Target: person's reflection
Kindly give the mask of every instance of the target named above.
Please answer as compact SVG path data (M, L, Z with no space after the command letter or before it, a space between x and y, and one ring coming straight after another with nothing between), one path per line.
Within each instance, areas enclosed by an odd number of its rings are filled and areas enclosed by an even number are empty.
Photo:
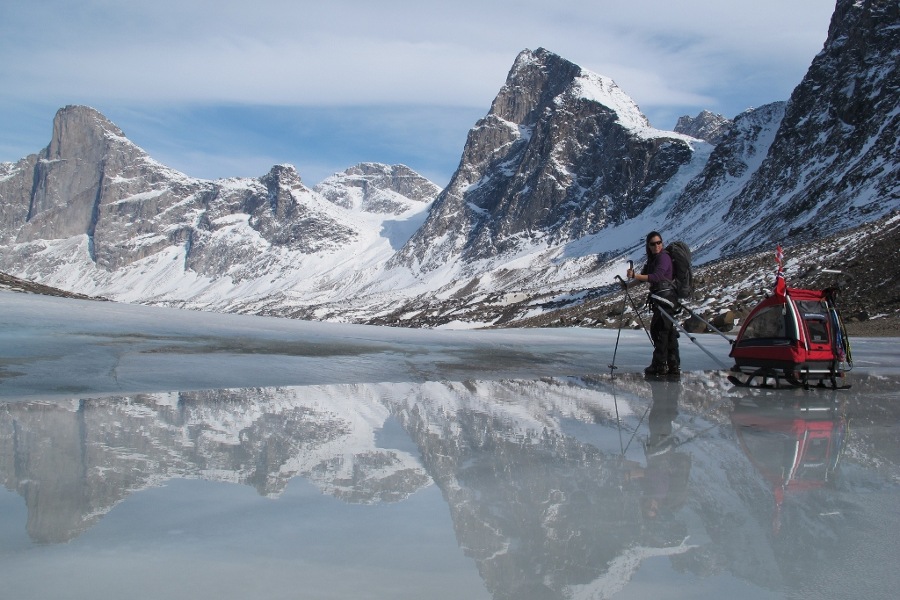
M639 484L640 504L648 545L665 546L680 543L684 538L685 527L671 520L672 515L682 507L686 500L691 464L690 454L678 451L678 442L673 433L673 424L678 414L678 403L681 387L678 381L652 381L652 403L648 414L649 436L645 445L646 467L631 469L631 478L637 479Z

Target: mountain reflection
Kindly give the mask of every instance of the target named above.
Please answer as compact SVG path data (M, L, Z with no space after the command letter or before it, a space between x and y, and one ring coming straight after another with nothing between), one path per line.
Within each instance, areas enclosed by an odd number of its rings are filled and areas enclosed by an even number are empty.
M84 532L133 492L182 477L249 485L265 496L278 497L292 478L304 477L324 493L350 503L398 503L424 487L437 484L450 511L458 543L475 562L488 591L496 598L608 597L622 589L645 561L664 556L676 571L703 576L726 572L771 590L826 568L796 555L852 534L855 500L846 490L837 496L840 455L850 443L861 470L854 476L870 487L896 476L897 454L878 442L879 429L862 428L856 440L848 441L846 425L853 411L862 422L873 422L887 403L840 399L840 392L734 390L717 374L685 373L679 381L648 381L639 376L413 384L371 384L204 391L81 400L68 403L6 403L0 412L0 481L26 500L28 535L37 543L63 543ZM858 380L856 385L882 389L881 381Z
M176 478L196 478L250 485L266 496L278 496L292 477L306 477L325 492L349 502L369 503L399 500L431 482L416 458L403 451L375 447L373 433L389 415L387 407L373 398L365 386L223 390L82 400L68 404L34 402L8 404L0 417L1 477L6 487L20 492L28 506L28 534L37 542L64 542L78 535L132 492Z

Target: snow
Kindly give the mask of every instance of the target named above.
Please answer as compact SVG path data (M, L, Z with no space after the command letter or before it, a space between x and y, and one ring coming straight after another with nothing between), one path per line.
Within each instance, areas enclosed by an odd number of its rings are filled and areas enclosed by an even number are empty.
M212 279L185 268L184 246L174 246L110 272L96 269L89 252L87 236L44 242L41 261L33 261L18 275L68 289L77 289L87 294L128 302L142 302L171 305L190 303L195 307L228 310L237 304L245 306L267 296L290 297L292 304L300 306L322 301L323 295L331 299L353 297L368 287L376 292L385 261L396 252L422 224L427 216L430 204L395 198L410 208L396 216L365 212L359 207L346 210L326 200L319 194L303 188L290 191L297 203L353 233L354 239L340 247L324 248L314 254L272 246L249 224L250 215L241 213L219 217L212 221L216 228L206 234L208 244L221 243L223 248L237 248L250 253L250 259L224 276ZM260 184L255 180L231 180L234 190ZM163 192L153 191L121 199L126 202L150 198ZM146 235L136 242L145 245L161 241L159 236ZM44 270L44 263L57 263L50 273ZM203 214L198 209L192 218L195 222ZM394 279L382 285L393 286L398 282ZM404 277L407 282L415 280L410 274ZM189 206L189 198L178 206ZM18 245L22 250L30 245Z
M120 205L135 202L139 202L159 197L163 195L168 190L162 189L158 189L139 193L122 198L111 204Z
M572 87L572 93L576 97L599 103L613 110L618 115L620 123L627 128L632 129L649 128L649 123L632 98L623 92L613 80L595 73L583 70L582 75L574 80Z

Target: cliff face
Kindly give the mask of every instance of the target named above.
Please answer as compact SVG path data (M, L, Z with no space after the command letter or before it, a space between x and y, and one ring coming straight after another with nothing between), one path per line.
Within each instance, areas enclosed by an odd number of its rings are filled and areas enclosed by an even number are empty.
M897 208L900 203L900 171L896 162L900 153L900 112L896 109L900 87L900 6L895 2L840 0L837 5L823 50L815 57L806 76L794 91L785 109L784 118L764 163L733 202L728 221L736 225L751 222L742 244L751 246L770 241L776 236L796 242L805 241L877 218ZM726 252L740 247L736 241L724 247Z
M308 254L342 246L359 235L355 226L333 205L304 185L294 167L278 165L263 177L212 181L190 178L156 162L124 136L123 132L94 109L82 106L70 106L59 110L54 120L52 141L42 152L6 167L7 175L0 182L0 194L5 238L20 247L10 250L6 262L27 262L34 248L28 243L86 236L89 259L101 270L114 271L173 248L183 253L185 268L210 277L219 277L252 260L261 251L254 235L267 246ZM235 232L236 224L243 222L250 230Z
M122 131L93 109L81 106L71 106L60 110L54 119L52 140L49 145L16 175L0 183L0 193L10 206L27 202L27 212L14 212L6 222L6 233L21 245L40 240L62 240L81 235L87 235L92 260L102 269L111 270L131 263L174 243L181 244L189 237L181 224L190 221L189 214L199 204L215 196L214 188L197 180L191 180L155 162L139 148L126 139Z
M620 223L645 211L680 168L691 160L694 146L703 142L670 132L655 131L631 99L611 80L589 72L543 49L521 52L487 115L470 130L459 167L432 210L428 220L396 258L395 264L416 265L427 271L446 263L453 256L468 262L513 252L526 242L558 243L573 240Z

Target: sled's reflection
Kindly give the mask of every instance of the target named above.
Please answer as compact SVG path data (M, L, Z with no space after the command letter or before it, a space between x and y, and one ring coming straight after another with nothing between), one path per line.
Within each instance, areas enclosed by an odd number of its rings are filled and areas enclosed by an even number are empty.
M781 526L781 511L787 495L818 489L829 484L834 485L840 457L845 447L847 430L846 403L842 400L827 397L823 399L815 398L801 402L776 398L761 402L737 402L730 418L741 446L754 466L771 487L774 503L773 530L778 534Z

